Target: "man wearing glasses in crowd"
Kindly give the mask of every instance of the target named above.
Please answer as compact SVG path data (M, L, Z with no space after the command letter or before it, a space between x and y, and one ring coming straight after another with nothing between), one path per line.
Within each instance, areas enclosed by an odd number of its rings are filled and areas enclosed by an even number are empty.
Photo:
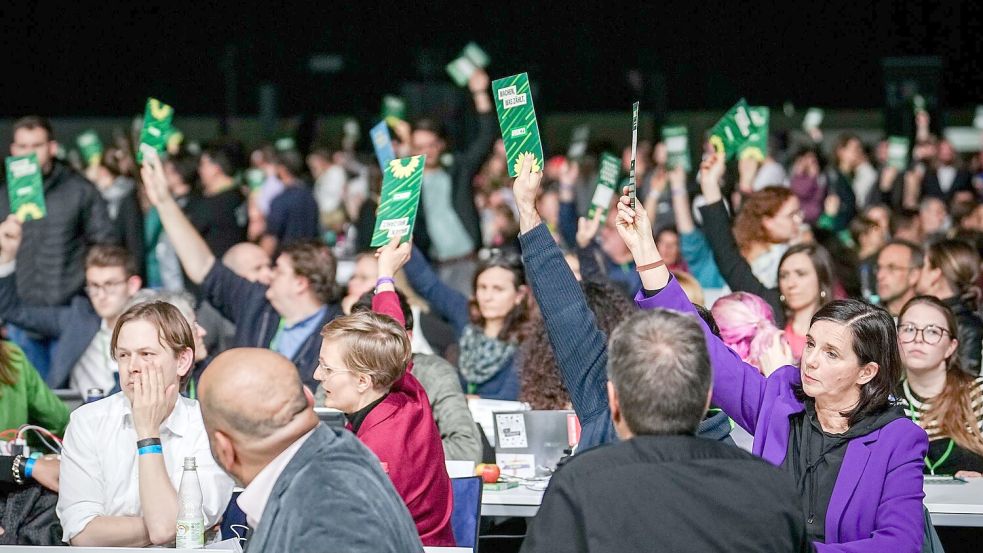
M10 216L0 224L0 318L30 331L52 338L61 338L53 358L46 382L53 388L71 387L84 394L88 389L99 388L106 395L118 385L118 364L111 358L109 346L113 327L130 299L141 287L141 278L137 275L135 262L126 250L117 246L96 245L91 247L85 259L85 296L75 296L68 306L46 307L25 305L19 297L16 282L16 258L22 238L22 225L14 216Z
M902 307L912 298L916 295L915 287L919 279L924 255L922 248L916 244L905 240L895 239L888 242L880 251L877 258L876 271L876 284L881 306L888 310L896 318Z

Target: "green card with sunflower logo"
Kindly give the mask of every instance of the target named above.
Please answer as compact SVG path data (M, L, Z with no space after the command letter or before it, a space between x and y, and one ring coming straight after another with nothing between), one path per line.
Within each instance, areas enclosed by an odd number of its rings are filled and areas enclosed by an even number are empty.
M137 151L137 162L142 163L143 155L149 150L153 150L163 157L167 150L167 141L172 131L172 123L174 111L172 107L154 98L148 98L145 109L144 122L140 137L139 147Z
M379 247L385 245L394 237L400 237L400 243L406 242L411 238L419 204L426 156L420 155L389 161L385 168L383 179L381 198L376 214L376 220L370 247Z
M718 155L723 155L730 160L748 140L756 129L750 117L748 104L742 97L714 126L711 131L709 140Z
M46 215L46 207L44 194L42 172L36 156L33 152L25 156L13 156L6 158L6 173L10 211L21 221L43 219Z
M544 166L543 152L527 73L516 75L496 80L492 84L492 89L507 157L509 175L515 178L521 167L522 154L532 154L535 158L532 172L541 171Z

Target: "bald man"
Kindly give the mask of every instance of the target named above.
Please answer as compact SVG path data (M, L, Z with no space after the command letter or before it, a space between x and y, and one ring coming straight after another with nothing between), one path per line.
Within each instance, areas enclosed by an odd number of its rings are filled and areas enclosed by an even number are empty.
M218 355L198 382L201 410L214 459L231 476L245 489L237 500L254 532L247 545L251 551L283 551L300 552L342 551L359 553L422 551L422 545L409 512L381 467L379 460L349 431L321 426L313 409L313 396L301 382L297 368L286 358L267 349L235 348Z

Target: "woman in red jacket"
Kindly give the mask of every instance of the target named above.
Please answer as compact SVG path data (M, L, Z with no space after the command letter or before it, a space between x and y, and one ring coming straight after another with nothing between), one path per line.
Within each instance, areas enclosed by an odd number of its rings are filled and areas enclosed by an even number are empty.
M404 321L391 276L410 257L409 243L397 248L394 243L381 249L379 257L379 277L373 302L373 312L362 312L336 319L324 327L318 365L314 375L326 393L325 405L346 413L350 428L365 445L376 454L413 517L423 544L427 546L455 546L451 525L452 493L439 432L434 421L428 398L421 384L411 373L411 346L404 329Z

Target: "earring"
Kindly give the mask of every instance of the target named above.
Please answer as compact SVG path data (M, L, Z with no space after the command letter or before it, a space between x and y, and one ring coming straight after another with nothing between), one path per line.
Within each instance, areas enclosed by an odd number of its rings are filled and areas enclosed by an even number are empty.
M820 294L820 298L825 299L827 294L825 290L821 290Z
M782 294L779 299L780 299L780 302L784 304L786 301L786 299L784 295Z

